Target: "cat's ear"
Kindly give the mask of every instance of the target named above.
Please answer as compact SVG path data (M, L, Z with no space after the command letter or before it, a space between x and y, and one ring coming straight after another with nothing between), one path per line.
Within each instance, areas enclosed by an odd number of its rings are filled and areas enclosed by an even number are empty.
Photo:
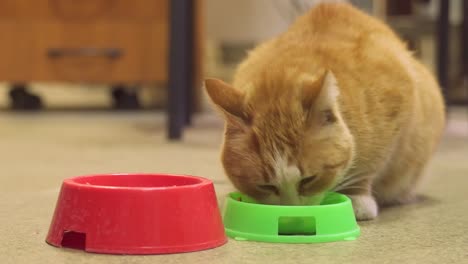
M324 75L322 84L318 98L317 98L315 103L319 110L325 110L330 108L332 109L336 108L338 97L340 92L338 86L337 81L334 75L331 71L327 71Z
M322 71L317 74L311 77L304 77L302 80L302 89L303 93L302 98L302 103L305 109L311 109L312 107L319 110L324 110L328 108L333 108L337 103L337 99L339 95L339 90L336 79L334 75L331 71Z
M300 82L301 92L302 92L301 96L302 104L304 111L309 112L312 108L317 98L320 93L324 80L325 76L325 72L319 72L318 74L312 75L307 74L300 77Z
M339 114L337 106L338 102L339 90L335 76L331 71L323 71L314 77L304 81L303 84L303 105L307 111L312 111L318 114L319 123L323 125L334 123L337 119L337 115Z
M240 119L246 121L248 120L248 115L246 110L245 101L245 94L226 83L218 79L205 79L205 88L211 100L222 112L226 114Z

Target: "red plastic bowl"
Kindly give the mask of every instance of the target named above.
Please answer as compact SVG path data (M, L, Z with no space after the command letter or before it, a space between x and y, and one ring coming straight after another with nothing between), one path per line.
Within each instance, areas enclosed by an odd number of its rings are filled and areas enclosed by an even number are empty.
M63 182L53 218L46 241L53 246L81 249L89 252L123 254L159 254L198 251L223 245L227 241L213 185L211 181L200 177L156 174L112 174L110 175L100 175L84 176L68 179Z

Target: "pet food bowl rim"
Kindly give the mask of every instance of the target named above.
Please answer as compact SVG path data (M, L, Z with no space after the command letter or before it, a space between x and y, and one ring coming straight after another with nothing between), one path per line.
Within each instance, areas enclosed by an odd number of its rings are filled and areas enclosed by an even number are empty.
M101 173L97 174L88 174L71 177L63 180L62 184L72 188L83 188L95 190L136 191L153 191L176 190L184 190L196 188L212 184L212 181L206 178L200 176L188 175L184 174L162 173ZM77 180L81 179L97 177L119 177L122 176L140 176L159 177L159 176L166 177L173 177L186 178L194 180L198 180L198 182L192 184L172 186L140 186L136 187L126 186L113 186L99 185L89 184L77 182Z
M232 195L239 194L243 196L248 196L238 191L235 191L228 193L227 198L231 200L230 203L235 203L242 204L243 207L254 207L268 209L275 209L282 208L282 210L287 209L297 210L304 209L322 208L326 207L331 208L338 206L346 206L351 205L351 201L349 197L343 194L336 192L327 192L324 197L331 195L336 196L343 200L339 201L341 202L322 205L276 205L266 204L254 203L239 201L233 198Z

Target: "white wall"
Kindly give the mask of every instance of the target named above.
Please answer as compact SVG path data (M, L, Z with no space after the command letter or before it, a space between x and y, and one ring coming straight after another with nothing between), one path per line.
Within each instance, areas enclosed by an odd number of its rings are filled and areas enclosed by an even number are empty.
M206 26L208 39L218 42L243 43L258 42L272 37L286 30L289 24L300 14L294 8L293 1L283 0L206 0ZM295 0L301 6L301 10L305 11L319 2L326 1L341 1L339 0Z

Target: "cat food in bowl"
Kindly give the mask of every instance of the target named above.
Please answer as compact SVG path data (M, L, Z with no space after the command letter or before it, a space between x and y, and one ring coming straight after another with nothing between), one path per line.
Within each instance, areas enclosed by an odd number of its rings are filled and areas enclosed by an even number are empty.
M328 193L325 197L321 205L305 206L293 206L269 205L259 204L249 197L238 192L234 192L229 194L226 200L223 215L226 234L231 237L237 240L244 240L281 243L305 243L328 242L344 240L355 240L360 234L360 229L356 221L351 201L347 196L336 193Z
M212 182L201 177L159 174L110 174L75 177L64 181L60 192L55 211L46 241L53 246L74 248L97 253L130 254L158 254L196 251L220 246L227 242L218 206L214 188Z

